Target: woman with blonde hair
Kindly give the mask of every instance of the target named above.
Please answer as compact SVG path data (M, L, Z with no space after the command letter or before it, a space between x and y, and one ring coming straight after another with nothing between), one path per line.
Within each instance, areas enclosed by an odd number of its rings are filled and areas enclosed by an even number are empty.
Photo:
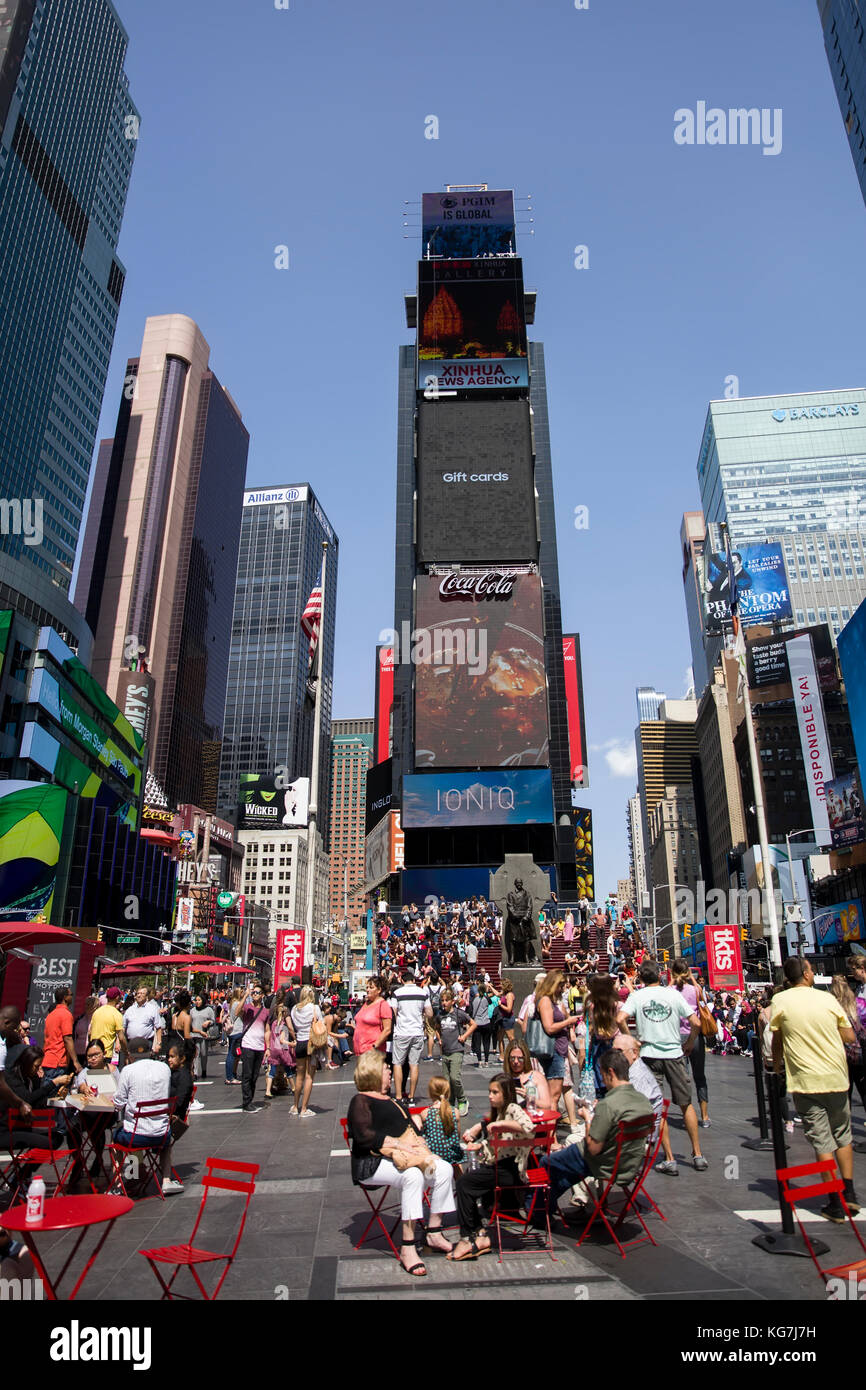
M413 1277L424 1277L428 1271L419 1259L415 1241L415 1223L423 1219L423 1197L425 1184L432 1184L429 1224L426 1229L427 1249L449 1254L453 1248L442 1232L442 1214L455 1208L453 1170L449 1163L431 1153L408 1109L402 1102L390 1098L391 1073L385 1057L374 1048L359 1055L355 1065L354 1080L357 1091L349 1106L347 1128L351 1143L352 1182L366 1186L391 1186L400 1192L402 1221L401 1266Z
M277 1007L271 1023L265 1098L269 1100L272 1096L273 1082L277 1075L278 1069L281 1065L286 1073L294 1065L293 1036L288 1016L288 1006L281 1002Z
M501 988L499 1000L497 1025L498 1031L498 1041L502 1063L505 1067L505 1056L507 1048L514 1042L514 1009L515 999L513 983L509 977L503 976L501 982Z
M527 1037L531 1054L535 1057L548 1083L552 1108L557 1108L562 1093L567 1063L569 1030L580 1021L580 1016L568 1014L561 1001L565 986L565 976L561 970L553 969L536 986L534 996L534 1014L528 1026Z
M844 975L838 973L832 977L831 992L846 1014L855 1033L855 1043L844 1044L849 1076L848 1096L850 1105L853 1089L855 1084L862 1103L866 1108L866 1067L864 1067L864 1047L866 1036L857 1006L857 1000Z
M315 1000L315 992L311 986L306 985L301 989L297 1005L291 1009L290 1021L295 1040L295 1059L296 1071L294 1083L294 1098L295 1104L289 1113L296 1113L302 1118L314 1117L315 1112L308 1107L313 1084L317 1049L325 1045L327 1033L322 1012ZM316 1025L321 1025L321 1030L325 1035L325 1042L319 1043L316 1038L321 1035Z

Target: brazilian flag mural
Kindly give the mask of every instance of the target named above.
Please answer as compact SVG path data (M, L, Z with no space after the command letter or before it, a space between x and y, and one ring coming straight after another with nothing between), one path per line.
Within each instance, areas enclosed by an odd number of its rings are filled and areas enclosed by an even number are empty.
M43 913L50 922L67 797L67 792L61 787L48 784L19 781L0 781L0 921L19 921L32 920Z

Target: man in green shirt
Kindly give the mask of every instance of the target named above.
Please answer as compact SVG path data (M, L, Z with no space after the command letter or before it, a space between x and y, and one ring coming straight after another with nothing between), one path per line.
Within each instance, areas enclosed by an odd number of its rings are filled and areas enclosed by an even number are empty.
M653 1108L647 1099L632 1086L629 1080L629 1061L621 1050L611 1049L601 1060L602 1077L608 1091L592 1111L585 1103L577 1108L588 1127L583 1149L576 1143L554 1151L540 1159L550 1175L549 1209L552 1215L556 1213L558 1200L566 1190L589 1175L603 1185L613 1175L618 1145L618 1127L621 1121L653 1118ZM646 1140L629 1140L623 1145L617 1177L618 1181L630 1182L636 1175L645 1156Z

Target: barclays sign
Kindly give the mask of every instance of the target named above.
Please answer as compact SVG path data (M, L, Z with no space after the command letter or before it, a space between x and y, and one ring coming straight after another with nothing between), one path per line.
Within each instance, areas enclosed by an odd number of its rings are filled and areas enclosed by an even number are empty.
M779 423L789 420L793 421L803 419L821 419L834 418L838 416L858 416L860 408L858 404L844 404L836 406L804 407L799 408L777 409L772 412L772 418Z

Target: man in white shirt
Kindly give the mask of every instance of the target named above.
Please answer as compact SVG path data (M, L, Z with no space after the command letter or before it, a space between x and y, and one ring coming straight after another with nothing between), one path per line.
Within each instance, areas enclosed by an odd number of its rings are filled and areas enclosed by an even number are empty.
M123 1113L121 1127L116 1136L117 1142L125 1146L162 1148L169 1140L169 1119L167 1114L156 1117L145 1116L136 1121L136 1111L140 1102L157 1100L167 1102L170 1091L170 1070L166 1064L151 1057L151 1044L142 1036L129 1042L129 1063L121 1073L114 1099L114 1106Z
M395 1016L393 1036L393 1067L396 1093L399 1098L403 1093L403 1069L408 1059L409 1071L409 1090L405 1097L411 1105L414 1101L419 1073L419 1064L424 1044L424 1018L432 1019L433 1011L428 988L415 984L413 971L407 969L402 972L403 984L395 992L391 1001Z
M135 1039L143 1038L150 1042L152 1052L159 1053L162 1036L162 1018L159 1006L155 1000L148 1000L148 986L140 985L136 990L135 999L124 1014L124 1032L129 1044Z

